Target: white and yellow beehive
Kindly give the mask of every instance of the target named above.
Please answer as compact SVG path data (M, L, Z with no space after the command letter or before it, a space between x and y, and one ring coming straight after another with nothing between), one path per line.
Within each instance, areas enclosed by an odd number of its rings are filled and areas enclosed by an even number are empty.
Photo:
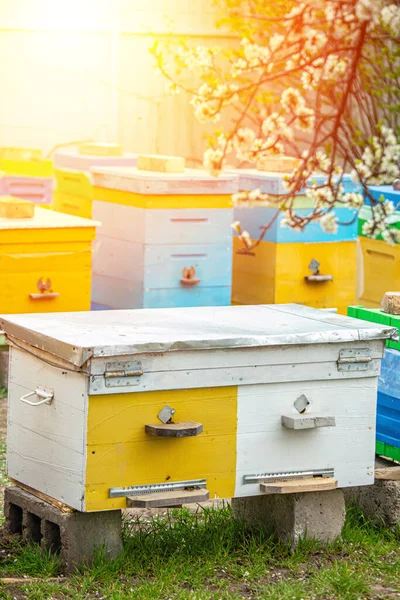
M269 483L309 475L309 492L322 483L326 488L369 485L374 482L375 426L377 383L386 339L397 333L395 329L297 305L192 308L9 316L0 320L11 347L7 447L7 474L14 480L83 512L113 510L155 499L159 506L177 492L181 502L190 501L194 490L216 498L256 496L269 491Z

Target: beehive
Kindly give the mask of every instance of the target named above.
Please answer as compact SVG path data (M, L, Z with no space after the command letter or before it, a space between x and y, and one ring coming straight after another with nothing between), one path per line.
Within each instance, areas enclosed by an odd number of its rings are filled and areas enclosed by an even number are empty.
M375 411L378 376L386 339L393 335L394 329L296 305L274 305L75 313L51 315L13 315L0 320L0 324L11 346L7 446L7 474L13 479L83 512L125 508L127 500L137 502L151 492L158 498L174 490L190 496L190 488L206 489L212 499L261 495L265 482L303 477L306 473L315 483L325 476L337 487L368 485L374 482Z
M50 207L52 202L53 188L53 181L51 177L32 177L17 175L9 175L5 174L0 174L0 191L1 195L7 195L25 199L42 206Z
M179 306L229 305L231 296L232 260L232 232L233 210L231 194L237 191L237 178L231 175L223 175L216 179L201 171L186 169L181 173L144 172L134 168L92 168L95 186L93 216L103 223L94 257L93 282L93 302L103 307L118 308L165 308Z
M363 233L363 224L372 218L372 209L368 206L364 206L360 212L358 223L362 256L358 267L362 277L362 285L358 301L366 307L373 308L378 308L382 297L388 289L400 289L400 243L393 246L384 241L380 233L376 239L367 238ZM388 223L392 229L400 229L400 212L395 212L392 216L388 218ZM386 195L387 199L394 199L397 197L396 205L400 200L400 192L395 192L391 187Z
M92 247L97 223L87 220L73 217L35 207L34 216L30 218L0 218L0 313L56 312L61 311L90 310Z
M92 184L90 174L90 168L97 166L135 166L137 158L136 154L128 153L123 153L119 146L112 144L83 144L75 150L60 150L56 152L54 157L56 188L54 195L54 210L65 213L86 218L92 218Z
M357 212L339 205L334 210L339 222L338 232L334 235L323 231L317 222L308 224L302 232L280 226L285 214L280 213L276 219L277 207L255 201L235 206L234 221L239 221L242 229L249 232L251 246L261 235L263 225L272 224L266 232L258 246L251 249L249 254L237 254L244 247L236 232L234 241L232 299L235 304L277 303L294 302L320 308L336 307L340 313L346 314L347 306L355 300L357 240ZM253 170L238 171L240 190L249 191L257 189L271 196L272 203L285 197L284 175ZM307 216L311 211L312 203L302 192L295 200L296 215ZM357 188L348 175L343 178L344 191L353 191ZM309 184L323 184L324 177L316 174L310 179Z
M38 149L22 148L12 148L2 147L0 150L0 170L10 175L14 175L32 178L51 178L53 174L53 166L52 161L43 157L42 151Z
M41 150L37 149L21 148L0 148L0 195L6 195L26 199L44 207L49 208L52 201L53 179L53 168L51 160L44 159Z
M400 380L399 376L400 370L400 341L391 339L386 342L386 350L382 360L381 371L378 382L377 422L376 441L376 454L399 461L400 461ZM348 316L374 323L395 327L400 335L400 316L387 314L380 309L370 309L359 306L353 306L348 308Z

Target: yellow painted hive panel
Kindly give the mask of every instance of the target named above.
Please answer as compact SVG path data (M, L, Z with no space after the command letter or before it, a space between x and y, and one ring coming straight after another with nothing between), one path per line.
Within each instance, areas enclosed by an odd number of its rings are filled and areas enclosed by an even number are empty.
M92 198L81 196L75 194L56 191L53 195L53 210L67 214L92 219Z
M255 256L238 255L234 253L233 266L233 289L232 300L241 304L282 303L298 303L317 308L338 308L339 313L346 314L347 308L355 299L357 262L356 260L357 242L307 243L287 243L277 244L270 242L262 242L253 251ZM319 283L306 281L305 277L311 274L308 266L314 258L320 263L320 274L333 276L333 280ZM241 247L240 241L234 239L234 251Z
M35 177L53 177L53 164L51 160L34 159L30 160L24 160L2 159L0 157L0 171L3 171L8 174Z
M93 189L91 182L90 175L84 172L67 169L56 168L54 171L54 175L57 183L56 188L58 192L91 198Z
M144 195L98 187L94 187L93 192L93 198L96 200L140 208L153 209L174 209L197 208L205 208L209 209L216 208L233 208L232 196L230 194L202 195Z
M395 291L400 289L400 245L392 246L381 240L376 240L365 237L359 237L360 241L362 253L362 262L363 280L362 284L363 290L359 299L360 303L369 308L379 308L381 299L387 291Z
M206 478L210 497L230 498L234 495L236 466L237 396L237 387L169 391L145 392L108 395L90 396L87 437L86 495L86 511L106 510L126 507L126 498L109 498L109 488ZM158 412L167 404L174 407L176 411L174 418L175 422L186 421L195 421L203 424L203 432L199 437L177 438L159 438L145 434L145 424L156 424Z

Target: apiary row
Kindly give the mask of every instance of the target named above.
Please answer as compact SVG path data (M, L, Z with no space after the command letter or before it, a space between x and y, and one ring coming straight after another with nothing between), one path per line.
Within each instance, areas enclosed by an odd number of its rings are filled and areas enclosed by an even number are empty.
M7 264L2 275L8 282L0 310L4 312L35 311L114 308L157 308L162 307L295 302L319 308L337 308L343 315L356 298L357 269L362 281L360 300L367 306L379 306L379 300L387 289L396 287L400 272L398 247L391 248L381 239L372 240L362 235L362 226L371 208L365 205L357 221L357 212L339 205L334 211L339 223L336 234L324 232L319 223L309 223L302 232L281 226L285 214L269 203L257 202L233 205L232 193L258 189L279 201L285 197L284 174L277 172L242 170L226 174L216 179L201 171L186 169L181 158L151 157L136 168L137 156L124 153L114 146L90 145L74 152L62 150L55 153L55 187L52 217L43 218L43 202L30 226L2 219L0 226L4 231L11 230L0 242L0 252ZM23 175L7 174L0 178L0 195L30 199L51 198L51 179L37 176L46 174L49 162L33 156ZM296 213L306 218L312 209L310 199L300 193L295 204ZM246 253L237 231L232 235L231 224L236 221L250 234L250 250ZM19 280L25 272L24 286L29 288L13 304L14 290L11 274ZM9 155L1 160L0 167L13 171L23 162ZM346 192L358 189L346 175L342 183ZM43 279L53 289L62 287L51 298L42 284ZM69 217L93 218L93 223L80 224ZM51 247L46 241L52 228L58 233ZM39 287L42 300L32 302L31 293ZM322 185L324 176L314 175L310 184ZM28 183L28 173L35 173L36 188ZM262 226L270 224L261 241L257 243ZM95 222L101 223L93 245ZM69 236L59 235L64 226L69 230ZM362 261L357 261L358 245L362 251ZM378 189L372 193L389 193L389 189ZM82 230L91 231L82 242ZM69 309L69 294L75 297ZM33 261L32 244L36 247Z

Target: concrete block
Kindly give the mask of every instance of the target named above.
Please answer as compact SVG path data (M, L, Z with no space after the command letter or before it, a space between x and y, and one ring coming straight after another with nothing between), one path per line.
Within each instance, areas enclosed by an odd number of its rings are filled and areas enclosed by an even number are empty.
M36 543L53 552L59 553L66 572L71 572L85 564L90 564L93 559L96 550L103 549L108 558L115 558L122 552L121 527L121 510L90 513L84 513L76 511L65 513L19 487L10 487L5 490L4 506L5 518L5 530L12 534L20 534L26 543Z
M400 315L400 292L386 292L382 299L381 303L383 312L393 315Z
M396 529L400 523L400 485L398 465L381 458L377 458L375 466L376 468L375 483L370 486L354 487L345 489L345 500L347 504L354 504L361 508L366 516L379 524L383 524L387 527ZM388 471L386 474L379 474L379 470ZM390 474L391 469L393 469L393 478Z
M139 155L137 159L137 168L140 170L168 173L183 173L185 169L185 159L182 157L155 155Z
M343 493L341 489L320 492L314 492L283 495L276 495L256 496L248 498L237 498L232 500L232 508L233 514L236 519L244 520L248 525L261 528L269 535L274 535L295 547L301 539L317 539L324 542L333 540L341 535L345 519L345 506Z

